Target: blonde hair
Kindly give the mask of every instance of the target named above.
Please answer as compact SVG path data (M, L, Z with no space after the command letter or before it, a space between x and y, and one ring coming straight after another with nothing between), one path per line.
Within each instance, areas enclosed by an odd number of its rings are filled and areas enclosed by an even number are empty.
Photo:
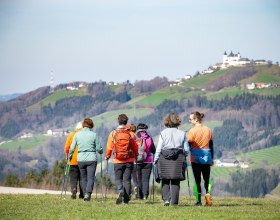
M76 130L79 130L83 128L82 122L80 122L82 121L78 122L76 126Z

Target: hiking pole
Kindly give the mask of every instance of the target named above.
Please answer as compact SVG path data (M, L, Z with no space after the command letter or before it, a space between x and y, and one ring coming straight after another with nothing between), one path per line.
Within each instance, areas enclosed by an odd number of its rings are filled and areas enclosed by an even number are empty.
M61 199L62 197L63 191L65 191L65 196L66 194L66 187L68 178L68 174L70 169L70 164L68 159L65 167L63 182L62 184L61 195Z
M137 188L137 193L136 197L139 201L140 195L139 180L139 175L137 163L137 159L134 161L136 161L135 165L137 166L135 166L136 170L136 174Z
M188 164L186 160L186 164L187 178L188 185L189 195L189 200L191 206L191 195L190 188L189 179L188 168Z
M152 162L152 170L153 174L152 187L152 200L154 204L154 198L155 184L155 173L154 168L155 170L154 165ZM153 160L154 162L154 157Z
M106 173L105 186L105 201L106 199L107 189L107 185L108 171L108 158L106 161Z
M97 186L97 175L95 175L95 177L93 178L95 178L96 192L96 201L97 199L97 189L98 191Z
M102 164L102 159L103 155L101 153L100 157L101 163L100 170L101 168L101 189L102 201L102 203L104 199L103 192L103 177Z

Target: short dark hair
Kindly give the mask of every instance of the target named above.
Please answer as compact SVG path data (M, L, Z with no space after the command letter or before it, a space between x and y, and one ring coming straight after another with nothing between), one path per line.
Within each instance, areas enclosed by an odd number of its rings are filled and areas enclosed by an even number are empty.
M143 123L139 123L137 126L137 130L140 129L146 129L144 130L148 129L148 126L147 125Z
M181 124L181 120L180 118L177 114L173 113L170 113L166 115L163 120L165 126L169 128L177 127Z
M90 128L90 129L94 127L94 123L93 123L92 119L88 118L85 118L83 122L83 127L85 127Z
M128 121L128 119L127 115L123 114L120 114L118 117L118 121L119 125L126 125Z

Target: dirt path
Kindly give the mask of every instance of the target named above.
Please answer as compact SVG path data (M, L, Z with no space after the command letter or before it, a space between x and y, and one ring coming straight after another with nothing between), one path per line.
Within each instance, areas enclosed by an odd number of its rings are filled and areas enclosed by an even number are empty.
M38 189L22 188L6 187L4 187L0 186L0 194L61 194L61 191L49 190ZM66 194L71 194L70 192L66 192Z

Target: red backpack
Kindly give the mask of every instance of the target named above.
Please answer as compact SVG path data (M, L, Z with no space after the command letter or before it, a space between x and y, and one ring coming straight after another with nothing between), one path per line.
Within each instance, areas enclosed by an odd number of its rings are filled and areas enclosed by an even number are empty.
M119 129L115 130L113 138L115 153L115 158L118 159L123 160L121 159L126 159L130 158L131 152L131 142L132 138L128 129Z

